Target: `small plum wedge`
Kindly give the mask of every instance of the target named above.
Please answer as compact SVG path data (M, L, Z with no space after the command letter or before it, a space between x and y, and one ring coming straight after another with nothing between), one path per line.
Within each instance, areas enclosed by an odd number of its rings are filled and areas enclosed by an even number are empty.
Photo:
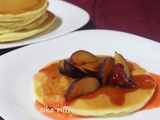
M96 78L92 77L85 77L80 79L79 79L72 82L66 93L66 101L69 101L75 98L80 96L85 95L94 91L100 88L100 84L98 80Z
M71 63L64 59L65 60L61 60L59 63L59 71L60 73L68 76L68 77L77 78L81 78L89 75L87 74Z
M96 77L97 75L98 70L99 66L100 62L101 64L101 60L99 57L95 62L89 63L84 64L84 65L79 66L80 69L85 72L91 76L92 76Z
M87 63L91 63L96 61L97 60L97 56L96 56L93 54L87 51L83 50L79 50L75 52L70 56L70 59L69 59L71 63L79 66Z
M118 63L123 65L124 66L124 70L127 76L125 77L130 78L131 76L131 74L128 66L125 58L120 54L116 52L115 53L115 64L119 64Z
M98 79L102 85L102 86L106 86L107 85L107 81L111 73L114 66L114 58L110 57L103 59L100 64L98 72L98 77L97 75Z
M61 74L65 74L64 65L64 61L66 60L60 60L59 62L58 69L59 67L59 71Z

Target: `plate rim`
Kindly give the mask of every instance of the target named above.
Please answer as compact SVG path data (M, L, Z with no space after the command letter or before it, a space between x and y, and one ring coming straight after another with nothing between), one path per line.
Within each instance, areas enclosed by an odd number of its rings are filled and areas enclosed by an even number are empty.
M129 33L119 32L120 31L107 30L99 30L95 29L97 30L86 30L76 31L71 33L67 35L62 38L62 37L57 38L55 41L48 41L35 44L34 44L24 47L18 49L5 54L1 56L0 57L0 65L2 64L1 61L2 63L5 59L10 58L11 55L11 58L13 54L14 55L18 53L18 51L22 51L23 53L23 49L29 51L30 51L29 48L34 48L32 47L37 46L39 49L39 46L42 46L44 44L56 43L57 41L58 40L66 38L72 36L73 34L77 34L81 33L81 34L85 32L86 35L88 31L89 32L95 31L93 32L96 33L94 32L99 32L99 33L103 31L102 35L103 34L106 32L111 32L115 33L115 32L117 33L124 34L124 35ZM149 39L141 37L142 36L133 35L134 34L128 34L132 36L132 35L138 37L139 38L145 39L147 42L152 43L156 45L160 46L160 44ZM25 52L24 52L25 54L27 53ZM11 61L10 59L9 61ZM48 64L47 62L46 64ZM2 116L3 118L3 115Z
M66 6L70 6L71 9L76 8L76 10L81 11L81 15L82 13L84 17L85 15L85 19L81 22L79 22L80 24L76 26L76 27L75 29L73 25L72 24L72 28L67 28L69 29L61 32L63 33L59 33L58 31L58 36L56 33L55 35L51 37L52 36L45 36L45 34L41 36L39 36L41 33L37 34L37 38L36 35L25 39L23 40L16 41L4 43L2 42L0 42L0 50L17 47L28 45L41 42L50 40L54 39L58 37L60 37L76 30L79 29L87 24L90 18L90 17L89 13L85 10L81 8L80 7L68 2L61 0L48 0L50 4L47 10L51 11L52 12L59 17L59 14L61 18L62 16L62 22L67 22L67 20L65 17L65 21L63 20L64 18L62 13L59 13L61 14L55 12L55 11L49 9L53 6L51 5L57 4L61 4ZM65 24L62 23L63 26L60 25L60 27L64 27ZM58 28L58 30L61 28L57 27L55 31L57 30ZM51 32L55 32L53 31L49 31L52 33L48 33L51 34L53 33ZM42 39L40 41L36 40L38 39ZM44 32L46 31L41 32L43 33ZM75 18L74 16L73 18ZM69 9L68 10L69 12Z

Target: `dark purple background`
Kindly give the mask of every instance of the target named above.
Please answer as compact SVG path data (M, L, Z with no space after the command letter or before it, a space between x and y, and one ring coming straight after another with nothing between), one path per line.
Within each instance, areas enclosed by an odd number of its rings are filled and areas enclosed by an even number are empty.
M84 9L90 14L90 18L92 23L87 27L89 28L102 29L116 30L130 33L145 37L156 41L160 42L160 1L158 0L65 0L67 1L78 6L79 6Z
M84 26L81 30L86 29L99 29L116 30L130 33L134 34L151 39L155 41L160 42L160 0L64 0L66 1L76 5L82 8L87 11L90 15L90 20L88 24ZM1 55L12 50L18 48L10 48L12 49L8 49L0 50L0 55Z

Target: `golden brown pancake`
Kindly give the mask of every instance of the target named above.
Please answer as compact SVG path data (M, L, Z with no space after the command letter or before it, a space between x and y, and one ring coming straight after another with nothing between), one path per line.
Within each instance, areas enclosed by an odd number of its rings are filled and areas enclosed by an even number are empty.
M19 27L27 25L35 21L41 17L46 11L48 6L48 3L47 0L41 8L38 7L38 8L35 6L36 9L33 9L33 11L31 11L25 7L24 8L25 12L24 10L23 13L17 14L12 13L14 14L12 14L8 11L9 14L5 13L7 14L0 14L0 26L9 28L14 29L15 27ZM9 6L11 5L6 4ZM26 1L30 2L28 0ZM33 8L34 8L34 6L32 6ZM20 8L23 10L21 7ZM31 7L30 9L32 10ZM37 0L33 0L35 1ZM36 5L38 4L34 4ZM28 7L30 7L29 5Z
M55 18L56 18L54 14L48 11L47 10L49 3L47 0L19 0L13 1L15 0L0 0L0 42L8 42L20 40L25 38L30 37L39 33L45 30L54 22Z
M14 32L4 34L0 35L0 42L5 42L16 41L32 36L41 32L45 30L52 25L52 24L55 20L56 18L54 14L48 11L47 10L48 18L46 20L36 27L30 29L26 29Z
M45 30L54 22L55 18L56 18L54 14L49 12L47 10L49 3L47 0L15 0L17 1L11 0L0 0L0 42L7 42L20 40L34 35L39 33Z
M0 34L4 34L13 32L22 30L23 29L31 29L36 27L43 23L48 17L48 13L46 11L41 17L34 21L28 24L23 26L11 27L6 27L0 26Z
M13 0L0 0L0 21L4 22L9 21L20 21L26 19L24 20L29 20L31 16L34 17L34 14L36 16L41 13L43 12L41 11L45 11L46 7L47 9L48 3L46 0L15 0L17 1Z
M138 88L139 89L134 89L114 87L106 86L108 87L103 87L93 92L74 99L69 102L70 103L65 103L65 95L68 88L74 79L72 77L72 79L63 75L59 73L57 61L52 63L51 63L39 70L37 74L34 77L34 90L37 100L45 106L53 107L55 108L68 105L70 109L70 114L84 116L99 116L112 115L116 115L127 114L135 111L141 108L146 105L146 103L150 100L154 93L156 85L153 80L152 76L144 69L135 63L132 63L134 69L131 70L132 77L139 79L136 81L141 81L142 78L137 76L141 76L146 77L146 81L151 83L152 87L147 89L142 87Z

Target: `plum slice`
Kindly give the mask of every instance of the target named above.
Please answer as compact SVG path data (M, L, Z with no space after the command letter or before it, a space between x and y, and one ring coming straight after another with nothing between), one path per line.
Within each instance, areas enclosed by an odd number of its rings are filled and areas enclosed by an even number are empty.
M87 63L83 65L79 66L80 69L86 73L93 77L97 77L98 68L101 61L101 60L99 57L95 62L89 63Z
M71 63L64 59L64 60L59 61L59 71L60 73L68 76L68 77L77 78L81 78L87 76L88 74L84 72L77 67Z
M61 74L65 74L64 65L64 60L60 60L59 62L58 69L59 67L59 71Z
M103 59L100 64L98 72L98 77L97 75L98 79L102 85L102 86L106 86L107 85L107 81L110 75L114 65L114 58L110 57Z
M70 62L74 64L79 66L87 63L91 63L96 61L97 60L97 56L96 56L89 52L84 50L79 50L75 52L71 55L69 61L70 59Z
M94 91L100 88L100 84L98 80L96 78L92 77L83 77L85 78L78 79L72 82L66 93L66 100L67 102L77 97L79 97L85 95Z
M118 64L119 63L123 65L124 67L125 72L127 76L127 78L130 78L131 76L131 74L127 63L124 57L120 54L116 52L115 53L115 64Z
M109 85L113 86L112 85L121 87L126 88L135 88L139 87L139 84L134 81L131 79L131 75L126 59L120 54L116 52L115 53L115 61L114 66L111 73L109 80L106 82L108 82L108 86Z

